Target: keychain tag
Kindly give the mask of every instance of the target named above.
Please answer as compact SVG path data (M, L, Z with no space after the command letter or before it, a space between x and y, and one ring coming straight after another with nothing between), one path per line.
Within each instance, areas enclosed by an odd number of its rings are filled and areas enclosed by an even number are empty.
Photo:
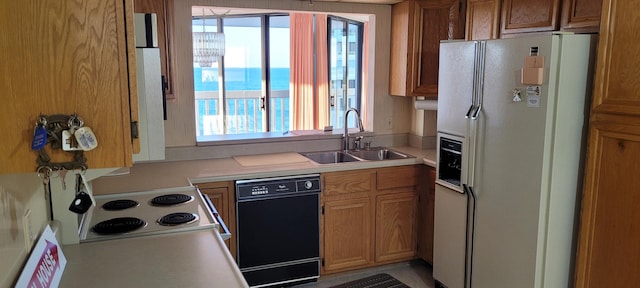
M92 130L88 127L79 127L74 133L75 137L77 141L78 147L85 151L88 151L92 150L98 146L97 140L95 135Z
M40 150L45 147L45 146L47 142L47 132L44 126L40 125L36 125L35 131L34 132L34 136L32 142L32 149L35 150Z

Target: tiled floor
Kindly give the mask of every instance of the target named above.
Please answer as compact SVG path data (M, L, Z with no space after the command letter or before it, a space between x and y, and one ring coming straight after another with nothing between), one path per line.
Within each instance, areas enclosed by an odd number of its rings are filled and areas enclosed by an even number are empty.
M431 266L425 262L420 260L413 260L415 261L404 262L377 267L358 270L326 276L322 276L318 282L305 284L297 286L295 288L324 288L333 286L379 273L387 273L412 288L434 288L434 281L432 277L432 273Z

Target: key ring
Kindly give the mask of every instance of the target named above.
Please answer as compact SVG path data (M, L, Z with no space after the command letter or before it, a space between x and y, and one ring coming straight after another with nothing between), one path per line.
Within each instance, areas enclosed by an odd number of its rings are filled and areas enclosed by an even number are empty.
M46 166L39 166L37 169L37 173L38 177L45 178L50 178L53 171L54 170L50 167Z
M85 175L87 170L87 166L85 165L80 165L80 166L73 169L74 174L79 175Z
M67 123L67 126L70 128L75 128L82 127L84 124L84 122L81 117L80 117L76 114L72 114L74 115L71 115Z

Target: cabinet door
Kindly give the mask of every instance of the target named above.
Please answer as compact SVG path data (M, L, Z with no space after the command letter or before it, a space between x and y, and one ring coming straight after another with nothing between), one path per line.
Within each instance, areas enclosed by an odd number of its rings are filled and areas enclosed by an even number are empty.
M414 68L412 75L411 95L416 96L437 96L439 61L439 49L440 41L444 40L459 39L464 39L464 23L465 19L464 2L461 0L430 0L428 1L416 1L417 6L414 12L419 14L415 17L417 22L416 26L420 28L414 30L416 42L414 54L416 57L413 64Z
M423 180L419 192L417 225L418 241L418 256L429 263L433 263L433 236L434 214L435 192L435 179L436 175L435 168L425 166L422 170Z
M383 195L378 195L376 201L376 256L375 258L376 262L398 261L400 260L411 259L416 255L416 238L417 240L416 227L417 193L413 192L398 193Z
M638 11L640 11L640 1L622 1L604 0L602 18L599 38L598 57L596 64L595 85L593 100L593 113L601 113L622 114L640 116L640 56L640 46L636 38L640 27L640 21L638 21Z
M422 96L437 97L437 91L439 51L439 44L441 40L464 38L464 8L465 2L461 0L433 0L421 1L409 0L393 5L392 12L391 35L390 82L390 94L397 96Z
M92 129L98 141L98 148L84 153L88 168L122 167L131 166L133 149L130 124L132 115L130 108L137 109L137 97L135 70L135 49L132 36L133 32L133 9L130 1L116 0L87 0L83 1L0 1L0 42L1 52L0 88L2 95L0 130L5 135L0 143L0 173L36 172L36 159L38 155L31 148L35 124L41 114L50 115L59 114L70 115L76 113L84 120L84 124ZM58 149L53 152L48 144L46 150L53 162L73 161L73 154Z
M504 0L502 6L501 33L501 37L505 37L509 34L529 32L542 32L558 30L559 16L560 0Z
M171 16L173 4L173 0L134 0L134 9L136 13L155 13L157 16L158 47L160 51L161 63L161 73L165 80L165 88L166 98L168 101L175 100L175 95L173 91L172 56L172 33L173 29L171 23Z
M606 117L599 117L592 124L589 146L588 158L583 199L576 269L576 287L629 287L630 283L640 282L640 248L638 241L640 237L640 214L638 208L640 204L639 190L640 182L638 175L640 166L640 120L635 117ZM624 125L625 121L634 125Z
M589 33L597 33L599 30L600 18L603 0L563 0L561 30L578 32Z
M590 132L588 145L584 187L580 220L580 227L576 266L576 287L628 287L640 282L640 276L637 272L640 268L640 247L637 242L640 237L639 189L640 153L640 73L640 59L629 55L640 55L640 43L634 39L640 28L640 23L637 18L640 7L640 1L604 0L601 26L600 31L593 103L590 120Z
M323 244L324 261L323 270L328 273L358 268L367 266L373 263L372 228L372 222L373 216L369 197L356 199L331 201L325 202L323 207L324 217L324 246Z
M466 40L478 40L497 39L499 35L500 4L500 0L467 0L466 16Z

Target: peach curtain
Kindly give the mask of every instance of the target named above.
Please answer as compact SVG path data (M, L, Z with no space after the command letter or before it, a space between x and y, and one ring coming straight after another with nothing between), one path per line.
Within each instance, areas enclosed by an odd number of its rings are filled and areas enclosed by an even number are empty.
M321 129L330 124L329 115L330 117L329 108L329 84L328 57L327 28L327 14L316 14L316 83L317 112L315 121L316 125L315 129Z
M300 130L313 129L314 125L314 89L313 85L314 81L313 76L313 15L304 13L290 13L290 93L292 125L291 130Z
M291 113L292 121L291 130L299 130L322 129L325 125L329 125L328 88L327 24L327 15L316 15L316 37L315 41L316 53L316 78L314 82L314 51L313 14L301 13L290 13L290 81Z

